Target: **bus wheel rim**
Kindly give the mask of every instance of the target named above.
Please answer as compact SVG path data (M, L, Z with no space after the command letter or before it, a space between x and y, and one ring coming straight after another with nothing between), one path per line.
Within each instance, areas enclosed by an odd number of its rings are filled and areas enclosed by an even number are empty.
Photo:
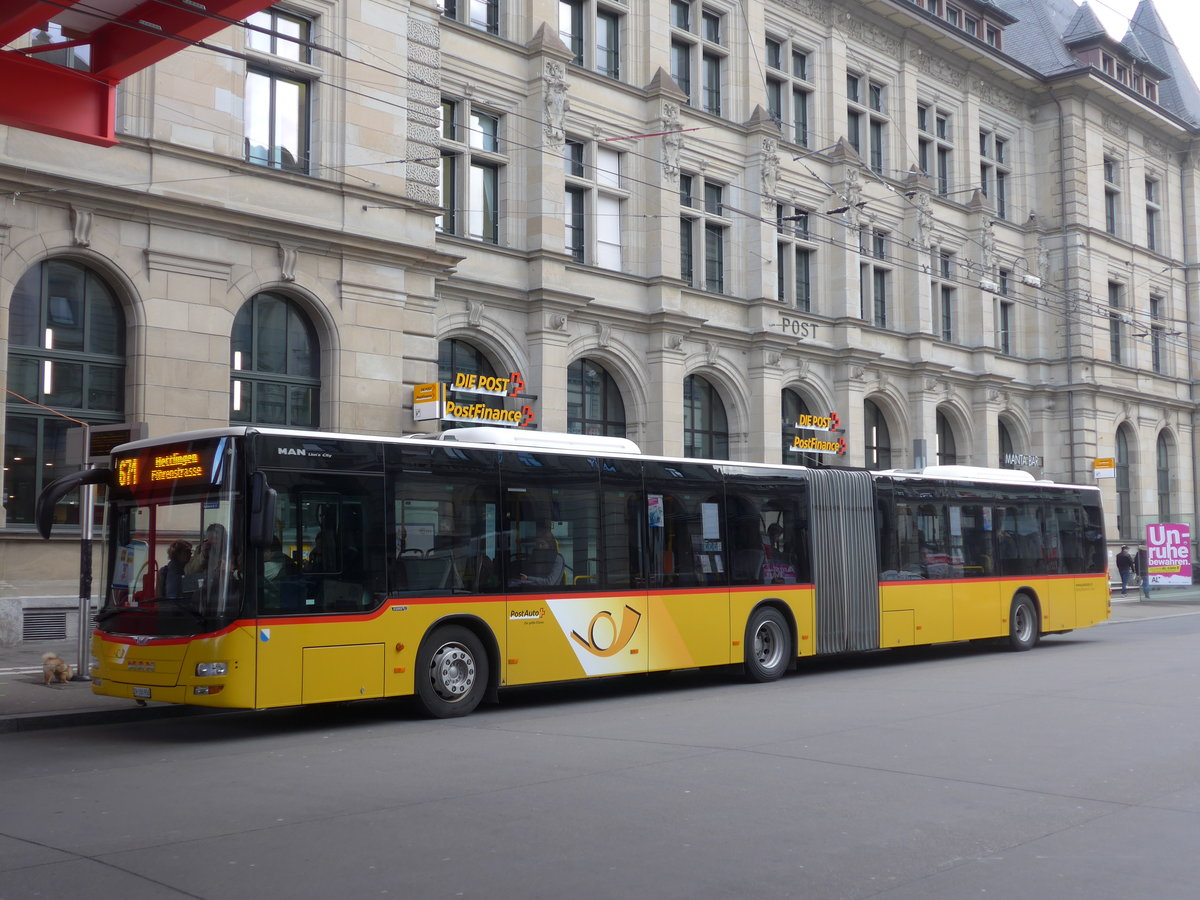
M766 621L761 624L755 634L753 651L758 664L767 669L774 668L781 661L783 650L783 634L779 624L772 621Z
M433 687L438 696L444 700L452 702L460 700L469 694L474 686L476 678L476 666L474 658L467 648L457 643L449 643L441 647L433 654L430 665L430 676Z
M1030 638L1032 630L1032 618L1026 605L1022 604L1018 604L1015 617L1015 629L1018 639L1022 641L1026 641Z

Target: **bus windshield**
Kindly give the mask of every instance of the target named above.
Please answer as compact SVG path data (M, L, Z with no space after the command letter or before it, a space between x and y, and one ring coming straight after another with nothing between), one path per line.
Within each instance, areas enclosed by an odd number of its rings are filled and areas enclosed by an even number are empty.
M97 629L109 633L163 636L196 634L216 630L236 618L241 611L243 546L240 510L234 491L233 441L226 436L118 453L114 461L115 480L110 499L109 583L103 608L97 617Z

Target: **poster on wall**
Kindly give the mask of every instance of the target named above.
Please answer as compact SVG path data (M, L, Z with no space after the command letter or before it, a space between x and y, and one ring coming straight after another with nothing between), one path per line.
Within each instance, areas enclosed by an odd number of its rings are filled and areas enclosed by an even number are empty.
M1147 570L1151 585L1190 585L1192 581L1192 570L1190 528L1189 524L1162 523L1146 525Z

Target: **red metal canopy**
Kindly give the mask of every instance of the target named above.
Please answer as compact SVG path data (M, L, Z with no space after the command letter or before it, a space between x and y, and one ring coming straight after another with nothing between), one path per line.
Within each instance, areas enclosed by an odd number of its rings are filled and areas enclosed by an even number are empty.
M0 0L0 119L2 124L105 146L115 145L115 87L121 80L273 4L271 0L29 0ZM34 31L32 42L25 37Z

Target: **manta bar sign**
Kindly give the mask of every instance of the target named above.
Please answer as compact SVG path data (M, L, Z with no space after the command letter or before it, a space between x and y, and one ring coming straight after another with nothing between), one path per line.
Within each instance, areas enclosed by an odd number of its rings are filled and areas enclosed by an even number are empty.
M835 440L826 440L816 436L810 437L795 435L789 448L789 452L842 455L846 454L846 440L840 437ZM840 429L840 416L835 412L831 412L828 416L800 415L792 427L798 431L835 432Z
M431 383L415 385L413 389L413 421L449 421L510 427L532 427L536 417L531 405L523 404L512 410L496 403L511 399L537 399L525 393L526 383L519 372L513 372L507 377L500 377L458 372L450 383ZM491 398L491 402L477 398Z

